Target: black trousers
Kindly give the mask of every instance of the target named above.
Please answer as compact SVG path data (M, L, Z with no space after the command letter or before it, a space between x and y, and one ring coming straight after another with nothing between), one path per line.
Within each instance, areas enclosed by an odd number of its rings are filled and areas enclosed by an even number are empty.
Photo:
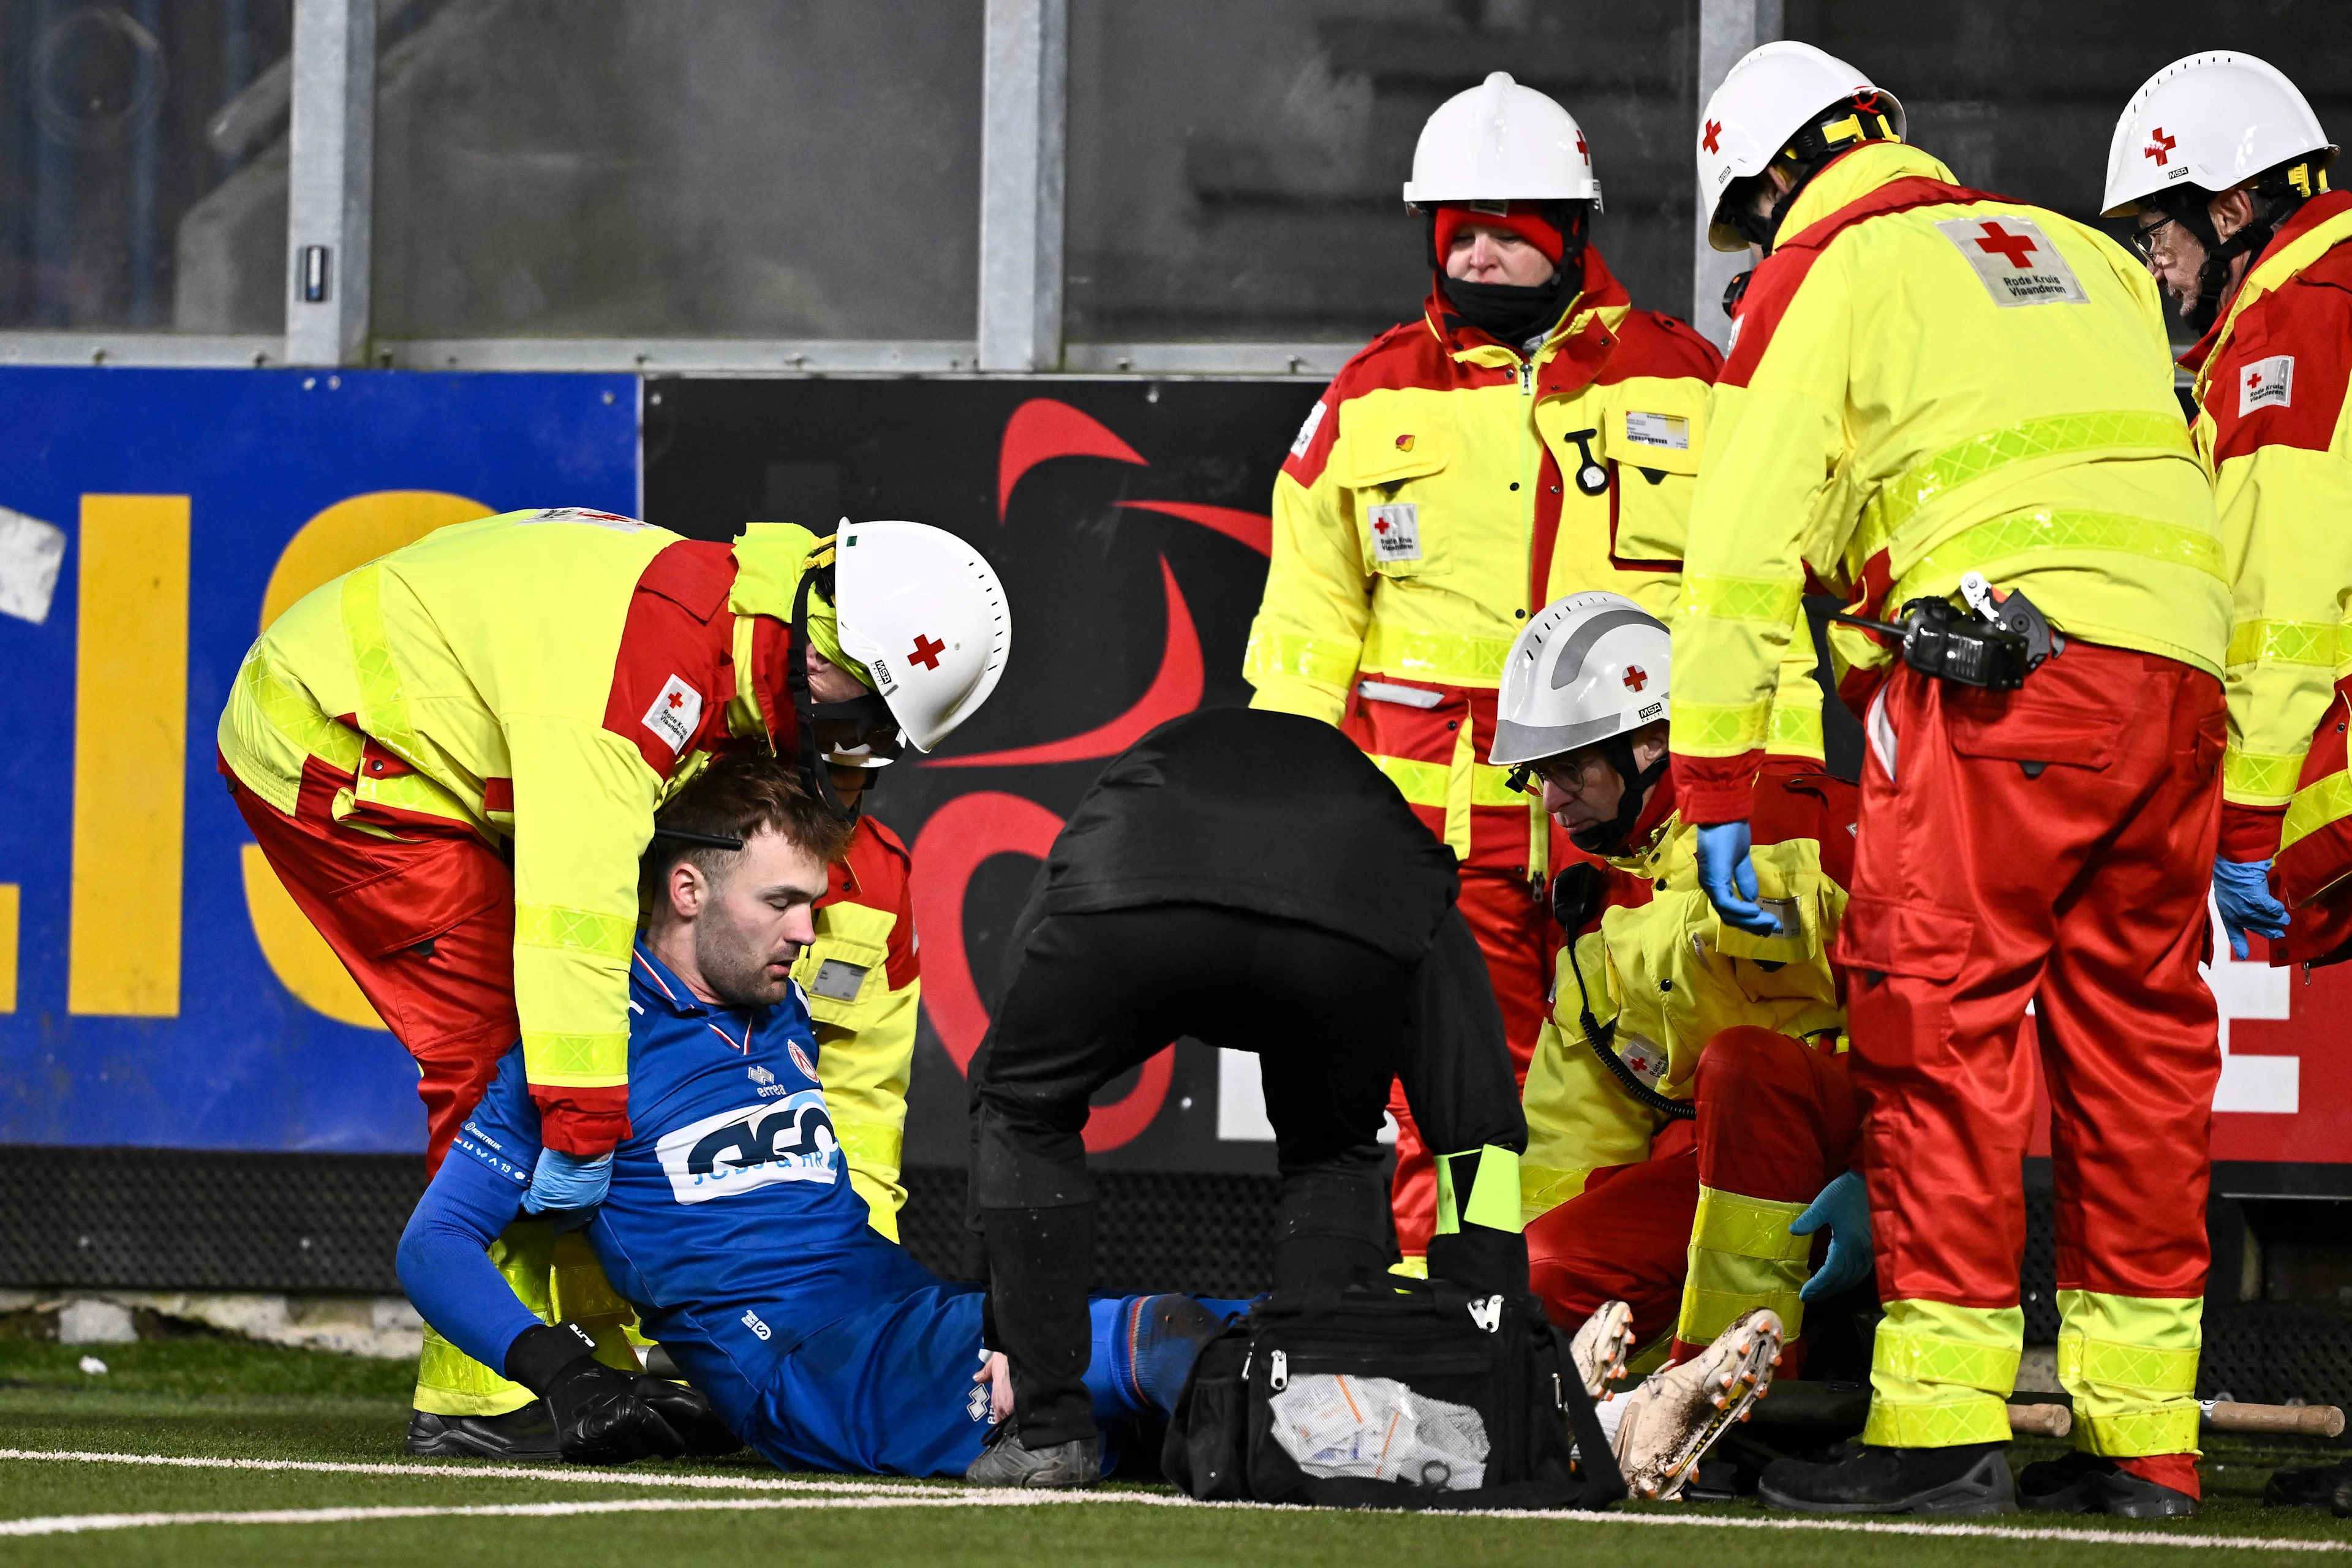
M1429 954L1411 967L1361 942L1312 926L1214 905L1170 904L1101 912L1050 915L1024 923L1003 1001L971 1071L973 1117L972 1226L984 1246L990 1288L990 1342L1013 1366L1017 1427L1032 1447L1087 1436L1096 1429L1083 1377L1090 1352L1087 1301L1097 1232L1082 1138L1091 1093L1181 1036L1258 1055L1282 1178L1272 1259L1276 1290L1340 1285L1393 1260L1379 1136L1391 1080L1401 1078L1423 1137L1440 1152L1525 1148L1526 1130L1498 1009L1481 952L1459 912L1450 912ZM1467 1223L1432 1244L1430 1268L1482 1293L1528 1289L1523 1237Z

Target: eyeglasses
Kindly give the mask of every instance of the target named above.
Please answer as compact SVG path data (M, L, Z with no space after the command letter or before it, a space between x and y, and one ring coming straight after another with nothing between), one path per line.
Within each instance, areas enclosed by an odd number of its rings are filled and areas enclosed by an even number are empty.
M1507 776L1507 784L1516 792L1540 797L1547 783L1557 788L1564 795L1570 797L1580 796L1584 789L1584 756L1572 753L1567 756L1520 763L1511 769Z
M2130 248L2144 261L2152 259L2156 236L2179 220L2169 216L2158 216L2156 222L2144 226L2136 226L2128 238Z
M809 719L816 751L829 764L846 767L878 768L897 760L903 749L903 735L885 700L875 694L845 701L811 705Z

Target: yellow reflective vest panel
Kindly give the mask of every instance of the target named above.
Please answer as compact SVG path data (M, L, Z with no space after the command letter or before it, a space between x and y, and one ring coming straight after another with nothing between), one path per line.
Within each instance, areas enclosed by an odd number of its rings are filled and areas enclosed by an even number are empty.
M1744 806L1748 775L1766 743L1772 695L1793 609L1811 579L1873 609L1955 593L1964 574L1979 571L2000 590L2022 590L2069 637L2168 657L2221 676L2231 609L2220 531L2176 399L2158 294L2144 268L2107 237L2055 213L1958 187L1937 160L1901 143L1869 143L1834 161L1801 193L1744 300L1730 357L1709 400L1707 451L1697 477L1677 635L1672 721L1684 810L1699 821L1730 820Z
M1668 619L1676 597L1693 482L1706 442L1706 394L1718 360L1711 345L1678 321L1633 308L1594 249L1585 250L1583 292L1530 354L1449 316L1442 293L1433 292L1421 321L1390 331L1349 363L1309 414L1275 484L1271 565L1244 665L1259 706L1345 723L1466 865L1543 868L1548 834L1538 811L1485 761L1503 658L1530 613L1566 593L1599 588L1623 594ZM1774 749L1790 757L1821 758L1819 693L1802 648L1793 653ZM1393 707L1400 688L1406 707L1425 700L1440 721L1423 724Z
M247 653L217 732L223 758L240 781L281 811L294 812L307 757L352 780L335 793L332 815L369 832L407 816L464 823L495 848L510 844L516 899L514 987L530 1084L608 1100L626 1084L627 965L638 914L639 864L657 804L699 763L701 747L726 736L726 710L740 704L727 603L735 566L726 545L698 544L630 520L568 510L514 513L448 526L317 589L275 620Z
M844 859L830 868L831 887L814 912L816 938L793 969L810 1007L819 1047L818 1076L854 1188L866 1202L874 1229L898 1240L897 1215L907 1195L901 1179L906 1103L919 1003L919 946L913 921L908 851L894 833L872 817L861 817Z
M2280 847L2281 816L2293 800L2314 731L2329 715L2336 680L2352 671L2344 634L2352 582L2352 442L2343 424L2352 363L2352 193L2316 195L2277 234L2256 259L2213 331L2182 361L2197 369L2195 447L2213 482L2236 612L2225 677L2231 733L2224 762L2225 852L2240 859L2269 859ZM2295 820L2303 837L2316 825L2306 809Z
M1523 1215L1527 1223L1580 1194L1593 1170L1643 1161L1667 1117L1637 1100L1597 1056L1588 1036L1585 1010L1633 1075L1669 1100L1688 1100L1706 1045L1725 1029L1750 1025L1801 1037L1843 1029L1846 1014L1828 953L1843 917L1847 895L1837 873L1851 868L1853 786L1819 778L1798 784L1825 792L1830 805L1804 810L1805 826L1753 850L1760 896L1794 916L1795 934L1762 939L1722 924L1697 881L1695 826L1675 813L1640 849L1610 863L1654 889L1647 903L1606 908L1597 929L1574 938L1558 955L1552 1016L1539 1040L1523 1090L1530 1142L1521 1163ZM1769 773L1757 786L1759 794L1788 787ZM1759 801L1759 828L1776 814L1771 803Z

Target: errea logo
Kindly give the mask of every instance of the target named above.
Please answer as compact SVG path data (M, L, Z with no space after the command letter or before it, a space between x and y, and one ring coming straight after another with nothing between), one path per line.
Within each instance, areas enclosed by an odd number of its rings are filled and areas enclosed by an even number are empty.
M767 1068L754 1064L748 1068L748 1075L757 1088L756 1092L763 1098L782 1096L791 1092L788 1088L778 1084L776 1075Z

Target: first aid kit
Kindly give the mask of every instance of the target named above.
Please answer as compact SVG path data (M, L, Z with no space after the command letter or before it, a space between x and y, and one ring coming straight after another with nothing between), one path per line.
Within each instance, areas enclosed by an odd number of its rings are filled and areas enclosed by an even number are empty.
M1601 1509L1626 1491L1574 1363L1568 1337L1548 1322L1535 1297L1475 1296L1453 1282L1378 1275L1342 1290L1276 1292L1202 1350L1162 1447L1167 1476L1192 1498L1408 1510Z

